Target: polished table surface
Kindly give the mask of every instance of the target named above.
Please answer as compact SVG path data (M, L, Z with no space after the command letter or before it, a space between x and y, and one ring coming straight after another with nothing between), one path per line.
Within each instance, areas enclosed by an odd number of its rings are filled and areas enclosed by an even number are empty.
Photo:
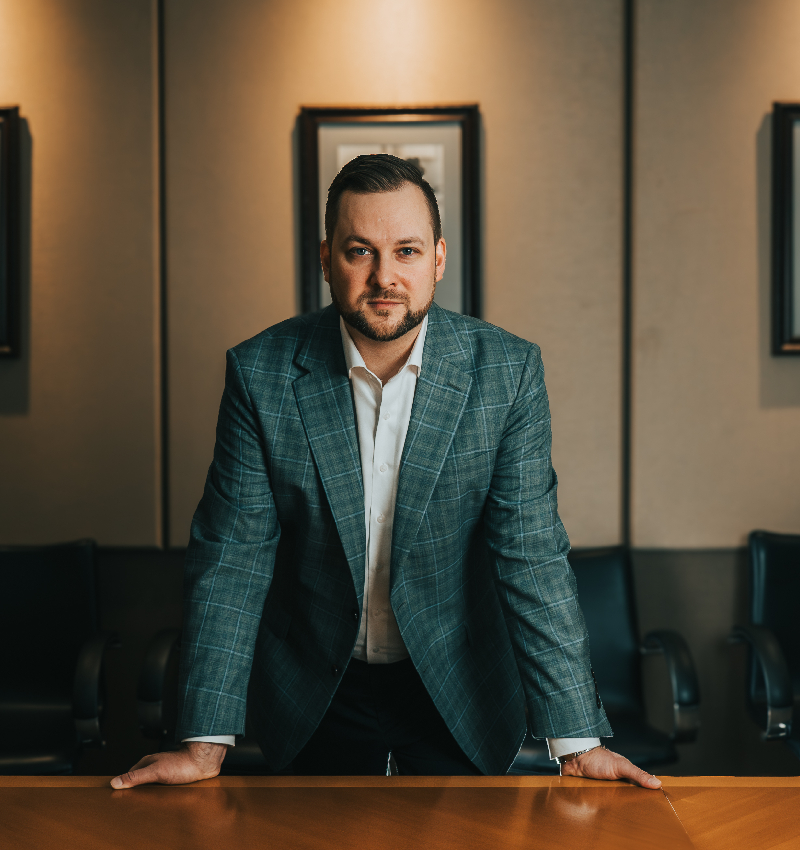
M466 848L570 848L659 850L665 848L708 850L800 850L800 778L663 777L663 791L649 791L620 782L607 783L573 778L509 777L377 777L219 778L187 786L148 786L113 792L105 777L0 777L0 848L29 849L184 848L188 850L256 848L380 848L384 850Z

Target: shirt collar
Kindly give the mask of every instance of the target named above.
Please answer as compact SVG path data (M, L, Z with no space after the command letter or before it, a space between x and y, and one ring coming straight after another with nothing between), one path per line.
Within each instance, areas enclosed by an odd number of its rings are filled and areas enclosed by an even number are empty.
M346 364L348 371L348 378L351 377L352 369L358 367L370 372L351 337L341 316L340 317L340 328ZM408 359L400 371L407 367L413 368L418 377L421 371L423 353L428 323L428 315L426 315L421 325L420 329Z

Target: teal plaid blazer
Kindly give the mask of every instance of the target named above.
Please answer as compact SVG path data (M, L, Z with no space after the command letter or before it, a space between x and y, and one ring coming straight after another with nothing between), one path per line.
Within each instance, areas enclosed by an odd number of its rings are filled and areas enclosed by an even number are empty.
M566 556L570 545L557 511L556 478L550 462L550 418L539 347L483 322L433 306L400 469L392 543L390 600L408 652L432 699L465 754L486 774L505 773L521 747L527 720L534 737L611 735L593 680L587 634ZM342 677L358 635L365 579L366 536L360 459L353 404L336 313L332 307L276 325L229 351L213 460L193 522L186 562L178 737L244 733L246 712L268 762L276 770L288 764L316 729Z

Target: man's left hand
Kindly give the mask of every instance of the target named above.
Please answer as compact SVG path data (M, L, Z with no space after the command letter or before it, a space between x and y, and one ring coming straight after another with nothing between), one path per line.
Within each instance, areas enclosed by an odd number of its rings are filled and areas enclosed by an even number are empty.
M603 747L597 747L561 765L561 776L574 776L604 780L627 780L644 788L657 789L661 787L661 781L633 764L626 758Z

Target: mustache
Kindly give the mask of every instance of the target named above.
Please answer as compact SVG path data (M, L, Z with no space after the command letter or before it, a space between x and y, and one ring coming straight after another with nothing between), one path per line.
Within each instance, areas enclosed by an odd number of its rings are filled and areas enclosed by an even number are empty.
M409 297L406 295L398 293L392 290L381 290L383 291L365 293L358 297L358 304L373 300L377 300L394 301L404 303L408 303Z

